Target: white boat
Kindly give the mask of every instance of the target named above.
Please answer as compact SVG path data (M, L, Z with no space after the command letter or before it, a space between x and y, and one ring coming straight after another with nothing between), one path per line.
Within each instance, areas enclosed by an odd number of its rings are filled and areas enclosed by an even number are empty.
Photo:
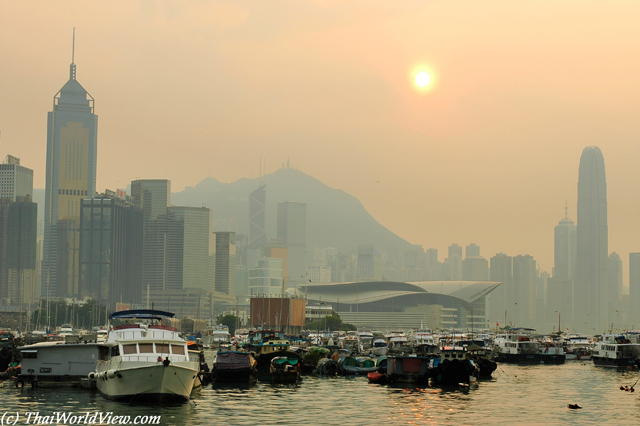
M226 343L230 342L230 335L228 326L222 325L218 325L210 332L212 337L211 344L212 347L219 348L222 343Z
M633 368L640 363L640 344L636 343L631 343L630 339L623 335L604 335L602 341L597 342L593 350L591 358L595 366L625 368Z
M97 389L108 398L131 401L144 399L161 400L188 400L194 386L199 369L199 360L195 357L190 357L187 348L187 342L179 337L177 329L163 324L163 318L171 318L175 314L154 310L131 310L112 313L105 350L96 364Z
M385 336L390 351L395 352L412 353L412 346L409 341L407 337L403 331L389 331Z
M359 333L358 331L358 336L363 349L368 349L372 347L372 345L374 337L372 332L370 331L360 331Z
M373 341L373 345L371 349L371 353L376 356L383 356L387 355L389 349L387 344L385 340L383 339L377 339Z

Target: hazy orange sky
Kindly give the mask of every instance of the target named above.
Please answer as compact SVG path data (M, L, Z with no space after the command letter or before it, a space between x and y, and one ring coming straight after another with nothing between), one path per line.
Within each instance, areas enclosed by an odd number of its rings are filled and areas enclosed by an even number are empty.
M639 40L640 2L622 1L313 1L176 1L5 1L0 4L0 156L11 153L35 171L34 186L44 188L47 111L52 110L52 98L68 79L72 29L76 27L76 60L79 82L95 97L98 116L98 189L123 187L135 178L169 178L175 192L211 176L223 182L257 176L261 157L269 174L290 158L294 166L329 185L355 195L378 221L412 243L438 248L442 261L450 244L477 243L486 259L501 251L511 255L532 254L549 273L553 265L553 228L563 216L567 199L570 219L576 220L578 164L584 146L599 145L605 158L609 211L609 248L623 258L625 282L628 278L628 253L640 251L640 45ZM412 78L420 69L431 73L429 90L418 92Z

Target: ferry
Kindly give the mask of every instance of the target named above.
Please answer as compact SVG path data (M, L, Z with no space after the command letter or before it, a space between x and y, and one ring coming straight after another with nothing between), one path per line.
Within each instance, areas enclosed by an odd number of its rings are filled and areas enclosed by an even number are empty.
M597 342L593 350L591 358L596 366L605 367L624 368L640 366L640 344L631 342L625 335L613 335L609 334L603 336L602 341Z

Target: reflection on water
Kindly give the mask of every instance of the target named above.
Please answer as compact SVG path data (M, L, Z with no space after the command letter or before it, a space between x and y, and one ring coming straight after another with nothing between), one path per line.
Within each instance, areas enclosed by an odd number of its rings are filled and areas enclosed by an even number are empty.
M98 393L74 389L16 389L8 386L0 390L0 411L39 412L67 411L80 414L94 411L112 412L116 415L161 415L163 425L201 424L258 425L337 424L346 425L395 424L450 424L473 425L516 424L616 424L640 424L640 382L636 393L620 391L620 385L632 386L640 377L639 371L621 371L597 368L591 364L571 363L557 366L514 366L501 364L491 381L482 381L465 388L443 388L370 385L365 377L305 377L298 385L259 383L251 385L212 385L193 394L193 402L168 406L131 405L107 400ZM576 403L584 408L578 410L567 409L569 403Z

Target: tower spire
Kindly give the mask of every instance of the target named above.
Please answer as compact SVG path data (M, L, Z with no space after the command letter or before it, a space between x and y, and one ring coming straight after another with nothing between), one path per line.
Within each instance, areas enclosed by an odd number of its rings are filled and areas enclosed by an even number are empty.
M76 80L76 66L74 61L75 51L75 26L73 29L72 50L72 62L70 66L70 79Z

